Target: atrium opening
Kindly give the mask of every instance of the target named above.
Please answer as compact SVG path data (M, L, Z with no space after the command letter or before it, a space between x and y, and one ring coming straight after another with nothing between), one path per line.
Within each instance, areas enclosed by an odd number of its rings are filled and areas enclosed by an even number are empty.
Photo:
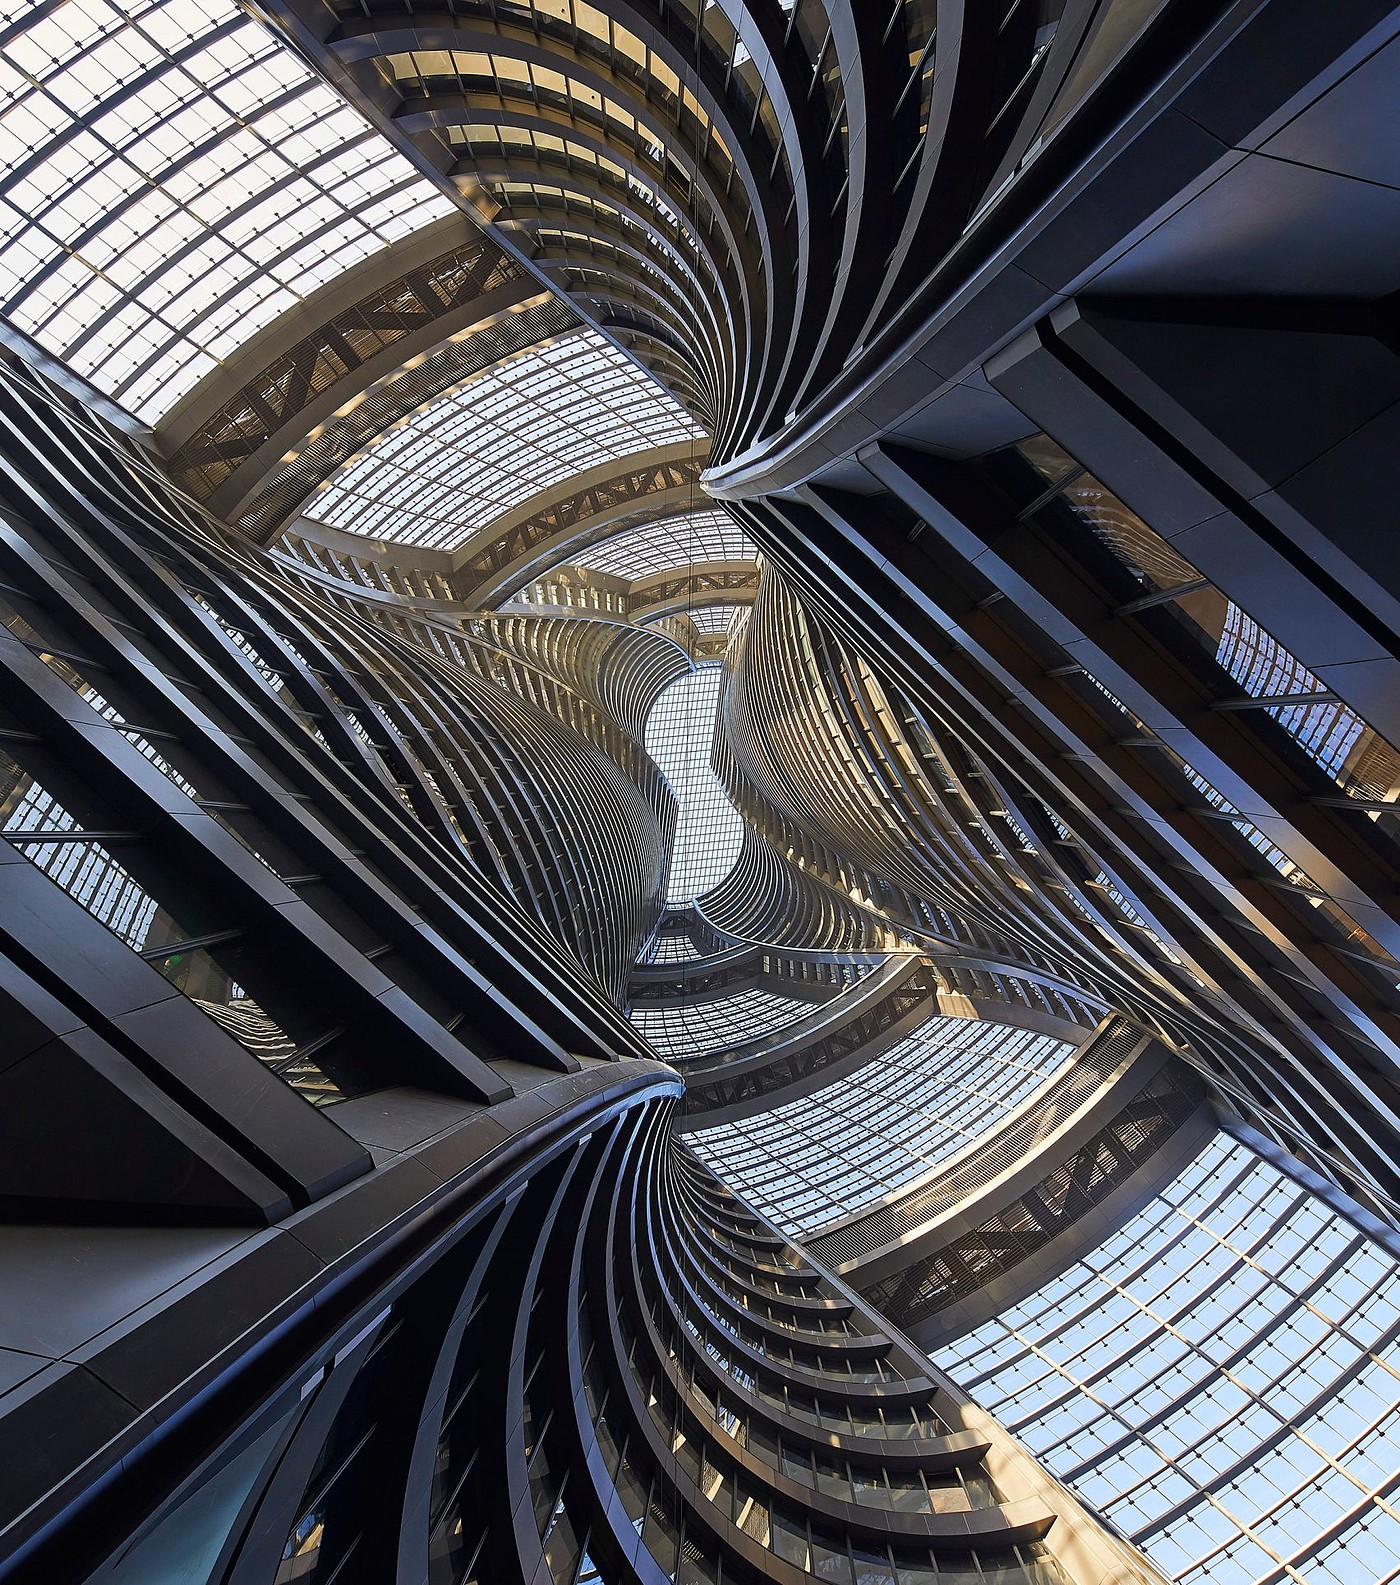
M480 0L10 0L0 30L0 1585L1396 1585L1400 1580L1400 570L1386 529L1400 485L1400 7L1384 0Z

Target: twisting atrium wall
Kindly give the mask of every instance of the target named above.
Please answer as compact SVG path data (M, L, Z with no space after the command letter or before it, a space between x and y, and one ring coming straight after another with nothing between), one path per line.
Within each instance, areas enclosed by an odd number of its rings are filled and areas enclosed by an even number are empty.
M0 16L0 1581L119 1585L975 1585L1366 1585L1400 1579L1400 585L1387 526L1400 479L1400 183L1390 110L1400 92L1400 10L1249 0L446 0L436 11L385 0L18 0Z

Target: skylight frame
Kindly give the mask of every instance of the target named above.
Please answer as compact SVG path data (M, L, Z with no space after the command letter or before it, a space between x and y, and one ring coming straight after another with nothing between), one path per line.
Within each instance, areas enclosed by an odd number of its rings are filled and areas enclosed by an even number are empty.
M687 1143L708 1166L792 1237L811 1237L909 1187L1002 1120L1070 1061L1076 1046L1054 1037L985 1020L935 1015L843 1081L756 1115L692 1132Z
M1393 1578L1400 1561L1400 1526L1393 1495L1400 1476L1400 1304L1396 1294L1397 1259L1337 1210L1227 1133L1219 1133L1176 1178L1103 1240L1032 1293L937 1351L935 1362L1168 1576L1192 1585L1212 1580L1341 1582Z
M812 1002L757 988L750 988L716 1000L691 1003L658 1002L635 1007L630 1015L634 1024L665 1059L675 1062L682 1062L771 1035L813 1015Z

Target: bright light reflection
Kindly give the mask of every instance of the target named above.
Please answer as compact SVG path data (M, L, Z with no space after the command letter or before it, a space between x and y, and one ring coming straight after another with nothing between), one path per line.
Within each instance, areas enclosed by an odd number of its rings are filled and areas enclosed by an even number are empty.
M711 750L723 676L720 666L705 666L680 678L663 692L651 711L645 730L645 746L677 798L678 817L666 900L674 904L711 892L733 869L743 844L743 821L711 767Z

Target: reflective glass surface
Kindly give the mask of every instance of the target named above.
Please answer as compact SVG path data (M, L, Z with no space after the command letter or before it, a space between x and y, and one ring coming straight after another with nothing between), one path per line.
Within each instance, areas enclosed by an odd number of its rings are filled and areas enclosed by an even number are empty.
M314 1061L298 1054L298 1044L240 983L250 962L240 940L243 933L206 909L205 899L193 902L174 887L159 897L110 850L141 860L141 844L135 832L92 833L38 781L0 752L0 834L65 893L136 952L225 1031L316 1105L341 1099L341 1090ZM89 689L84 696L111 719L121 718ZM146 756L177 780L179 775L152 753Z
M1142 587L1145 596L1171 612L1181 632L1217 663L1245 696L1231 699L1232 708L1253 699L1348 796L1392 804L1400 797L1400 753L1342 701L1284 645L1204 577L1194 565L1048 437L1036 435L1014 449L1052 489L1037 497L1024 514L1057 529L1063 527L1066 510L1121 562Z

